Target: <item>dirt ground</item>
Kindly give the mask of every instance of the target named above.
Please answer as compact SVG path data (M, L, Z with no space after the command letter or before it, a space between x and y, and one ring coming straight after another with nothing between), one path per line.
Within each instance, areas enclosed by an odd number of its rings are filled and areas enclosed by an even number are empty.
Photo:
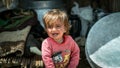
M80 46L81 53L80 51L80 56L81 60L79 62L78 68L91 68L86 58L85 53L85 47L83 45L81 48Z
M79 62L78 68L91 68L89 64L87 58L86 60L85 49L86 38L84 37L78 37L76 38L75 39L76 42L80 48L80 58L81 58Z

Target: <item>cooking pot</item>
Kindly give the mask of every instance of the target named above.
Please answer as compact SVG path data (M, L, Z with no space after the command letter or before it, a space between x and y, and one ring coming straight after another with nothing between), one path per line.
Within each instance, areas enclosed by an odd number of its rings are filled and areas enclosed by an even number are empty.
M65 6L65 5L62 0L21 0L20 3L19 7L21 8L28 9L47 9L60 8L64 8Z
M102 53L98 52L99 51L104 47L102 46L108 46L108 44L106 43L111 43L111 39L112 40L120 36L120 12L115 12L117 13L113 13L106 16L97 21L90 30L88 34L87 41L86 39L85 51L87 59L92 68L97 68L101 67L99 68L103 67L104 68L108 64L112 62L113 64L110 65L113 66L117 65L113 63L116 62L117 61L110 59L112 60L111 62L107 61L107 63L105 60L107 60L111 57L108 57L104 60L102 60L104 56L105 57L109 55L103 54L105 53L109 53L109 52L106 51L111 48L112 49L114 49L113 50L110 50L108 51L114 51L116 52L114 53L113 54L114 54L116 53L117 54L113 56L113 58L120 57L116 55L118 54L120 53L117 51L115 51L116 49L118 47L114 47L114 48L111 46L115 45L117 45L115 41L113 44L113 45L109 46L110 47L103 50L105 51L102 51ZM100 57L99 55L99 59L98 56L95 55L98 54L103 56ZM99 64L97 62L99 61L94 61L96 60L100 60ZM104 67L103 65L99 65L102 63L104 63ZM111 52L110 54L112 55L112 53ZM107 66L106 68L108 68ZM116 67L112 67L114 68ZM119 60L120 62L120 59Z

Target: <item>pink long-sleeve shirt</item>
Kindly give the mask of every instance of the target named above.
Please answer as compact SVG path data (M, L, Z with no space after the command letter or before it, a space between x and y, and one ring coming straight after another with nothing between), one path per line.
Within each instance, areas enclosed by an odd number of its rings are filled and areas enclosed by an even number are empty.
M71 36L67 35L68 36L64 36L64 40L62 44L61 42L61 44L56 42L51 38L49 37L44 40L42 44L42 58L45 65L45 68L77 68L78 62L79 64L80 54L80 50L78 46L74 40L73 40Z

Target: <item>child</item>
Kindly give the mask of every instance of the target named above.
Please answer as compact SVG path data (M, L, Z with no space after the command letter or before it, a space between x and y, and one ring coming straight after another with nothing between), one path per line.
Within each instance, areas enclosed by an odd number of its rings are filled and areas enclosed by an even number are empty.
M49 11L44 15L43 20L44 21L45 29L49 37L44 40L42 44L42 58L45 65L45 68L77 68L78 62L79 64L80 51L78 46L75 41L74 41L70 35L68 35L70 27L68 20L67 14L65 12L58 9L51 9L53 10Z

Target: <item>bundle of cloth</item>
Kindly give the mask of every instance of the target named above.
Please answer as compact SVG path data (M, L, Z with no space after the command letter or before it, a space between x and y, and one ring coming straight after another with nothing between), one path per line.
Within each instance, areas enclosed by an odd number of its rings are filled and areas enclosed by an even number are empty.
M31 42L29 45L29 41L32 41L28 38L34 38L33 36L29 35L32 28L32 26L36 25L37 21L37 17L36 19L35 16L33 12L29 10L25 11L27 10L6 10L8 11L1 12L0 15L0 24L1 22L0 27L0 57L3 57L11 55L18 56L23 56L25 51L27 50L25 49L30 49L26 51L30 51L36 53L34 54L38 54L40 55L41 53L39 49L35 46L32 46L37 44L34 41L31 45ZM28 48L25 47L30 47Z
M14 31L5 31L0 33L0 57L6 56L13 53L17 56L19 56L23 55L24 49L25 44L26 40L27 37L29 32L30 32L31 26L28 26L24 28L25 29Z

